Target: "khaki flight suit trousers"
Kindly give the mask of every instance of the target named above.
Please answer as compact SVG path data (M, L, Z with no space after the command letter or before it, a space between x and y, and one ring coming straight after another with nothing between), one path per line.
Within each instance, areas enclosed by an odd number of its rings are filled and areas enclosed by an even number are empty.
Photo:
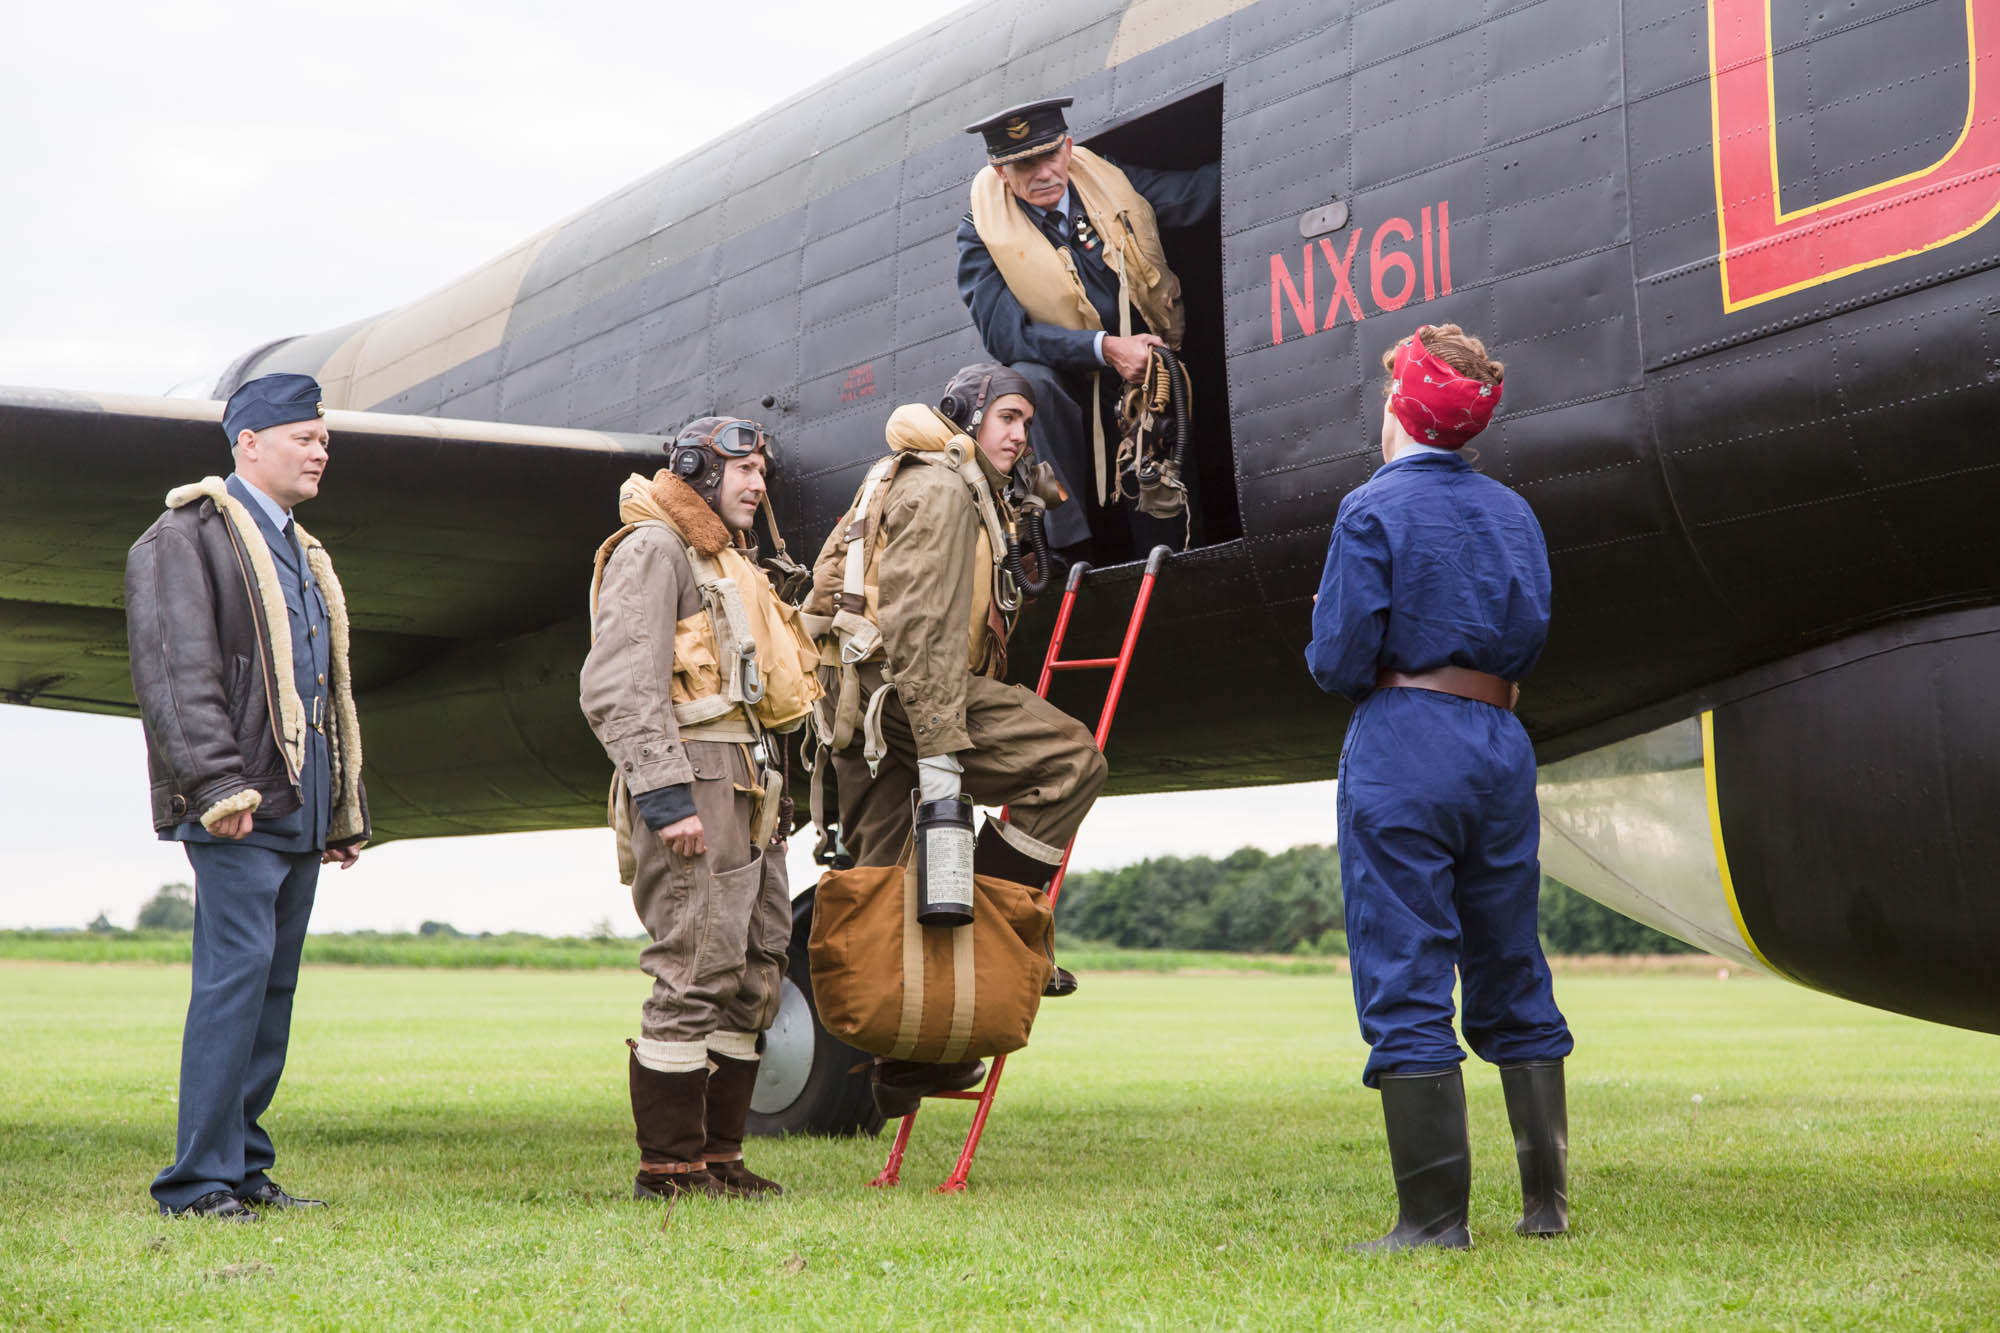
M699 857L685 857L668 849L623 796L636 868L632 889L635 908L652 941L641 953L641 967L655 982L642 1014L641 1037L652 1042L700 1042L717 1032L762 1032L777 1016L791 933L791 913L786 862L781 849L750 846L756 798L746 791L757 779L744 744L687 739L683 747L695 774L693 797L708 849Z
M982 806L1010 806L1009 822L1014 830L1050 848L1050 872L1102 789L1108 766L1087 727L1025 687L974 676L967 684L965 727L973 748L956 754L964 769L961 789ZM912 792L918 787L916 743L902 702L892 690L881 713L882 730L888 751L875 778L870 776L859 735L849 749L833 754L844 839L858 866L898 865L913 830ZM864 693L881 684L881 667L871 664L860 669Z

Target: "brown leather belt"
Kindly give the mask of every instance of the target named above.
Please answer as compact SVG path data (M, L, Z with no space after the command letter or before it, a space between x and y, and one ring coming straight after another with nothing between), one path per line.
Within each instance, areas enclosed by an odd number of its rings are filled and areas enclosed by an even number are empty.
M1420 673L1409 673L1387 670L1379 672L1375 683L1377 688L1414 688L1450 694L1511 711L1518 699L1518 686L1495 675L1457 666L1445 666Z

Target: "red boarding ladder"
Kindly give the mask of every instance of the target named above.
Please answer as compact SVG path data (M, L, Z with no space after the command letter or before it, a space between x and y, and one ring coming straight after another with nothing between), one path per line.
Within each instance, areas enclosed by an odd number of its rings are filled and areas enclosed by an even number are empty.
M1158 574L1172 551L1162 544L1150 551L1119 652L1116 657L1064 660L1059 657L1079 588L1091 567L1083 562L1071 567L1035 693L1046 699L1055 671L1108 668L1113 672L1093 738L1100 751L1105 747ZM1008 1056L996 1056L981 1088L933 1093L934 1098L973 1101L977 1103L965 1142L950 1177L935 1189L941 1193L963 1192ZM917 1113L913 1111L902 1119L883 1171L869 1184L879 1189L899 1184L900 1171ZM1073 838L1050 885L1048 896L1052 910L1059 896L1074 843Z

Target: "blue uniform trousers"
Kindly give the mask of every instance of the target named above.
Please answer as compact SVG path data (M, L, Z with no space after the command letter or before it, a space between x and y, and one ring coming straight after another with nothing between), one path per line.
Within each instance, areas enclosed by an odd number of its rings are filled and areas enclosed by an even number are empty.
M247 1194L264 1184L275 1156L272 1140L259 1121L274 1096L284 1066L300 958L320 868L320 851L286 852L253 845L188 841L184 848L197 878L192 990L182 1045L175 1162L157 1177L150 1191L159 1202L176 1210L219 1188Z
M1369 693L1353 715L1343 751L1338 785L1338 839L1351 971L1360 1030L1371 1048L1362 1081L1375 1088L1382 1074L1447 1068L1465 1059L1453 1033L1453 971L1462 980L1464 1036L1478 1056L1497 1065L1563 1058L1574 1044L1552 994L1551 975L1538 937L1539 820L1532 746L1516 716L1497 707L1432 691L1392 688Z

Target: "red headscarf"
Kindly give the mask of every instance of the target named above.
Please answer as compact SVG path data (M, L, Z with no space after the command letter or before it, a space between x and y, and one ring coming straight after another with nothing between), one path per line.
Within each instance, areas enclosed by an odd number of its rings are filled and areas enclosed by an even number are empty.
M1484 383L1459 374L1424 346L1421 335L1431 326L1424 326L1398 346L1393 364L1389 403L1392 412L1418 443L1445 449L1458 449L1487 426L1500 400L1502 385Z

